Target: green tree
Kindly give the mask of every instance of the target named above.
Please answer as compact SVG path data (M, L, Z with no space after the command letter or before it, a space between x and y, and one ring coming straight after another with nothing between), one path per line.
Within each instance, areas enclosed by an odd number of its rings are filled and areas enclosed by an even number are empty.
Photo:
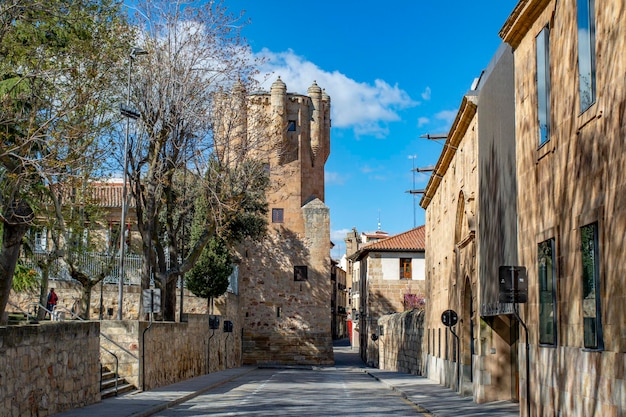
M225 242L221 239L213 236L202 252L197 262L186 277L187 287L196 296L208 299L210 304L211 299L216 298L226 293L229 283L229 278L233 270L233 262L228 248Z
M123 66L121 60L129 46L128 38L131 34L120 11L120 3L112 0L15 0L8 2L0 2L0 220L3 224L0 251L0 318L4 315L23 238L31 226L37 223L44 208L53 208L58 216L61 212L57 204L72 205L69 195L62 201L50 200L55 187L73 188L77 178L83 179L93 174L94 162L105 160L105 150L99 145L103 132L108 131L115 120L111 116L112 102L118 95L114 87L121 77L115 69Z

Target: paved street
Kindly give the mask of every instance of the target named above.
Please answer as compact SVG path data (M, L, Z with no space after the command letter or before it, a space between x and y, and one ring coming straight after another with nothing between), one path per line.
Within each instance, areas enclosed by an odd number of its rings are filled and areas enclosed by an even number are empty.
M162 417L211 415L212 416L301 416L316 417L339 416L412 416L420 415L414 405L403 398L398 392L391 390L363 371L334 367L332 368L298 369L258 369L204 394L155 415Z
M519 417L519 405L507 401L484 404L473 403L471 397L460 397L453 391L423 377L369 368L362 363L356 350L351 349L346 341L340 341L334 347L335 367L236 368L205 375L153 390L106 399L99 403L58 414L57 417L119 417L178 416L182 417L203 416L291 416L296 417L359 416L486 417Z

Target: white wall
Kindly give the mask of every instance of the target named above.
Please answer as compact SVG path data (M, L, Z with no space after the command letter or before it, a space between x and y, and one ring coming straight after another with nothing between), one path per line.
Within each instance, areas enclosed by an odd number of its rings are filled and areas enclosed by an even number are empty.
M400 258L412 258L412 280L425 280L425 258L424 253L385 252L381 254L380 252L383 277L383 280L399 280L400 268Z

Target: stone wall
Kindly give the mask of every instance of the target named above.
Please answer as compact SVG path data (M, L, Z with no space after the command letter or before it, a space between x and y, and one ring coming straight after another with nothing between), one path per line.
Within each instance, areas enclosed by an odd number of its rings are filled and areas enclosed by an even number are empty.
M379 369L407 373L417 375L421 375L423 327L424 313L420 310L415 309L410 311L383 316L378 321L379 328L377 341L379 350ZM382 327L382 335L380 330Z
M148 390L220 370L241 366L241 320L237 313L237 301L235 296L231 294L220 298L215 304L214 313L219 319L219 329L209 329L209 315L186 315L183 322L107 321L102 321L102 346L118 357L120 375L137 387ZM102 353L102 364L113 370L115 366L114 355ZM233 332L224 332L224 321L233 322ZM145 382L141 377L142 373L146 375Z
M81 295L82 287L78 282L50 280L47 287L54 288L59 298L57 306L57 310L67 318L71 317L70 311L77 311ZM125 285L123 291L123 319L134 320L139 318L139 298L141 294L141 287L134 285ZM102 301L103 319L116 319L119 305L119 286L115 284L104 284L102 288ZM185 289L183 303L184 313L197 314L207 313L207 300L197 297ZM17 293L12 290L10 294L10 302L18 306L22 311L33 312L33 303L38 303L38 293ZM101 286L97 285L92 289L90 307L90 319L99 319L100 315L101 291ZM180 295L180 290L177 289L177 314ZM16 310L9 304L6 310L11 311Z
M88 405L100 401L100 369L98 361L99 347L99 322L48 322L36 325L0 327L0 417L25 417L34 416L41 417Z

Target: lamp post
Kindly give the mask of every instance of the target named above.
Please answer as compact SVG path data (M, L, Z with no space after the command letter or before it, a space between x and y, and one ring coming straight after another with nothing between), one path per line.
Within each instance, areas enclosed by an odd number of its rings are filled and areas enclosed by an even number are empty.
M139 118L139 113L130 107L131 84L132 65L136 56L149 54L147 51L137 47L132 47L129 56L128 73L127 96L126 105L120 105L121 114L127 118L124 145L123 179L122 202L120 225L120 250L119 273L118 311L118 320L122 320L123 316L123 299L124 275L126 224L126 214L128 202L127 193L128 150L130 123L131 119L135 120ZM128 230L129 235L130 237L130 230Z

